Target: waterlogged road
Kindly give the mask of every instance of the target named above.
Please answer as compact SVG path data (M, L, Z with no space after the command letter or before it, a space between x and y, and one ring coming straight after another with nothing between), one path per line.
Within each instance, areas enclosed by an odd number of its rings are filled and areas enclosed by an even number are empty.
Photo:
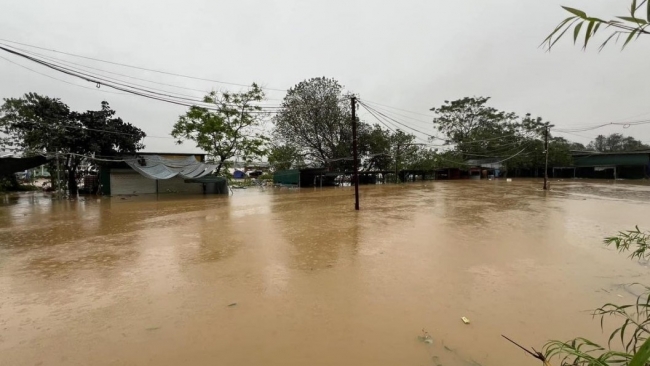
M173 196L88 199L75 202L55 202L42 193L0 197L0 365L536 365L540 363L501 339L501 333L538 349L547 339L586 336L603 341L600 325L586 311L607 302L632 300L633 296L617 285L648 280L648 268L602 246L602 237L637 225L650 229L650 186L557 182L550 193L541 192L537 182L453 181L362 187L361 212L354 212L351 188L240 190L232 197ZM433 345L418 341L423 328L433 337ZM469 325L462 324L461 316L471 319Z

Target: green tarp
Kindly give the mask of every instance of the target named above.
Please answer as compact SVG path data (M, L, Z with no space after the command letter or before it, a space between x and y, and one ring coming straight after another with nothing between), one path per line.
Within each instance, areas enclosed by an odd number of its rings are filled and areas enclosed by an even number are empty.
M300 170L296 169L290 170L283 170L276 172L273 176L273 180L274 184L282 184L299 185L300 179Z

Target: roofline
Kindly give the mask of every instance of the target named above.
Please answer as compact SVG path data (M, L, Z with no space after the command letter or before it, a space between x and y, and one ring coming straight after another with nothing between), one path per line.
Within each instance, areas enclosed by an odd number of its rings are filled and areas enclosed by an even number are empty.
M610 152L588 151L571 151L570 154L573 155L617 155L638 154L650 154L650 150L638 150L636 151L628 151Z
M194 153L186 153L166 152L142 152L138 151L138 152L128 155L178 155L185 156L204 155L202 156L208 155L205 153L198 153L200 152Z

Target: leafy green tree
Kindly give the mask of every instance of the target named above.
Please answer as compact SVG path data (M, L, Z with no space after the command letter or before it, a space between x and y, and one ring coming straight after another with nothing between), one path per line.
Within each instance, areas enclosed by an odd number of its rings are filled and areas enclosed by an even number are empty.
M277 145L272 147L271 148L268 157L268 161L273 171L276 171L290 169L295 167L299 167L304 165L304 161L300 151L296 148L292 146L286 145Z
M322 165L340 165L330 163L335 160L343 162L352 155L352 136L350 99L343 96L343 88L336 80L322 77L302 81L288 90L280 109L274 119L275 125L274 134L275 138L300 151L308 161Z
M623 44L623 48L634 39L638 39L642 35L650 34L646 29L650 24L650 3L646 0L632 0L629 8L629 15L620 16L616 16L615 19L605 20L597 17L589 16L583 11L578 9L562 6L571 15L559 23L553 31L542 43L549 50L571 29L573 28L572 36L575 44L579 38L585 50L591 38L595 37L599 30L610 31L609 35L599 47L600 51L614 38L617 42L622 35L625 40ZM584 29L584 36L580 33Z
M117 154L134 153L144 147L141 141L146 135L143 131L115 116L115 111L110 108L108 102L103 102L100 111L72 112L67 105L58 99L39 95L35 93L29 93L20 98L7 98L0 110L0 126L9 139L11 146L26 150L28 154L37 154L58 155L62 166L63 174L67 181L67 187L71 196L76 196L78 192L78 178L77 170L84 159L99 155L109 156ZM52 160L49 167L53 187L60 187L63 183L56 180L56 160Z
M391 132L376 124L372 126L366 123L358 123L359 148L361 159L360 170L364 171L383 170L389 170L392 159L391 152Z
M454 101L447 101L441 106L430 110L437 114L433 122L438 131L445 135L448 144L454 145L455 150L461 154L462 159L481 157L493 152L510 151L507 147L514 145L518 140L516 133L521 126L517 124L517 116L513 113L504 112L486 105L490 98L486 97L467 97Z
M266 154L266 145L269 140L260 130L265 114L258 103L265 99L265 95L262 89L255 83L248 90L240 93L218 92L212 92L203 98L206 104L215 104L212 108L193 106L189 108L185 115L181 116L174 126L171 135L178 139L177 144L183 143L183 139L195 141L197 147L203 150L216 159L217 168L215 174L220 174L223 168L227 166L227 161L234 157L240 157L247 161L251 159L261 157Z

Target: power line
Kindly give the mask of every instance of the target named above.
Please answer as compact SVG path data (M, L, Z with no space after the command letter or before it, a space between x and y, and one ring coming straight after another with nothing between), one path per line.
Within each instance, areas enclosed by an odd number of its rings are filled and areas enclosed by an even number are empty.
M164 71L152 69L131 65L89 57L57 50L32 45L0 38L0 41L7 42L24 46L43 50L80 58L126 67L146 71L162 74L186 78L190 79L199 80L223 84L236 86L249 87L250 85L243 84L210 79L187 75ZM285 89L281 89L265 87L259 87L262 89L285 92L288 91Z
M60 67L68 66L67 70L72 70L70 65L75 65L85 69L96 70L102 73L106 73L136 80L144 81L144 82L166 86L180 89L194 91L202 93L207 93L206 90L185 87L172 84L164 83L159 82L123 74L92 67L85 65L47 56L38 53L32 52L12 46L8 46L1 43L0 44L6 47L11 47L14 49L19 50L28 54L40 57L49 60L55 60L50 62ZM137 84L131 84L136 86L164 92L166 93L170 91ZM197 98L194 96L185 94L175 93L175 95L192 98ZM126 82L126 81L99 74L101 76L122 82ZM271 106L259 105L263 108L280 108L280 106ZM201 103L206 103L200 99L191 99L196 100ZM126 84L118 84L122 86ZM264 100L272 100L266 98ZM57 64L57 62L62 64L64 65Z
M153 94L160 97L171 98L201 104L211 104L192 95L183 94L132 83L126 83L122 80L111 77L104 77L81 71L58 64L38 59L4 47L0 46L1 49L27 59L61 72L84 79L84 80L91 81L99 85L103 84L111 87L115 87L112 84L136 90L140 92ZM252 105L261 108L280 108L278 107L264 106ZM232 103L223 103L227 105Z
M429 117L434 117L431 115L425 114L417 112L407 110L382 104L364 99L364 102L381 106L385 107L390 108L401 111L418 115Z
M418 122L426 124L428 126L430 126L434 123L431 121L426 121L408 116L401 114L393 112L386 108L376 107L372 107L376 109L384 111L384 112L405 118Z
M92 88L81 85L75 84L49 75L42 73L20 64L10 60L4 57L0 56L0 58L8 62L25 69L32 72L46 77L51 79L71 85L86 89L98 91L106 93L122 95L126 95L126 93L122 93L114 92L103 90L99 90L96 88Z
M362 101L358 102L368 110L372 110L378 114L404 127L422 134L435 139L440 139L439 137L432 135L418 129L409 126L383 113L369 106Z
M126 84L112 82L104 78L98 78L98 77L56 65L4 47L0 46L0 49L10 53L27 59L52 69L93 83L99 86L104 85L114 89L156 100L187 107L197 106L195 103L188 103L196 100L160 93L154 91L131 86ZM267 111L257 110L255 111L247 111L247 113L256 114L277 113L277 111ZM210 110L219 110L220 108L216 107L206 106L204 102L198 102L205 105L199 105L198 107ZM251 107L262 108L259 106L251 105Z
M579 128L553 129L553 131L562 132L584 132L593 130L612 125L617 126L622 126L625 128L632 126L642 125L646 124L650 124L650 120L638 120L640 121L618 122L612 122L595 125L589 127Z

